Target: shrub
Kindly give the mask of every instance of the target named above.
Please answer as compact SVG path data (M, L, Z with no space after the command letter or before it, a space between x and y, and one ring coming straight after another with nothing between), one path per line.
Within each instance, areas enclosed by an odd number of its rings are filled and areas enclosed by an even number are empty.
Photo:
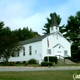
M68 59L72 61L77 63L78 61L78 59L74 59L73 57L65 57L65 59Z
M23 64L27 63L25 62L27 61L23 61Z
M63 59L68 59L73 61L73 58L71 57L66 57Z
M73 59L73 63L74 62L78 63L78 59Z
M49 60L50 62L54 62L57 63L57 57L55 56L49 56L49 57L47 55L45 58L44 56L44 61L48 62L48 58L49 58Z
M8 62L8 66L14 66L15 62Z
M41 66L48 66L47 62L41 62Z
M41 66L53 66L53 63L51 62L41 62Z
M28 62L26 62L25 65L26 67L28 64Z
M22 62L17 61L16 64L20 64Z
M6 62L0 62L1 65L3 66L7 66Z
M0 62L1 65L2 63L2 65L6 62Z
M37 63L35 59L30 59L28 62L28 64L36 64Z

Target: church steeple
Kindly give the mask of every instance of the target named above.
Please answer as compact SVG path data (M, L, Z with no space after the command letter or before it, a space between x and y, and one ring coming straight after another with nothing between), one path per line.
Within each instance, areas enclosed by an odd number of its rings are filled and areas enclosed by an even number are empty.
M59 29L57 22L55 13L53 13L52 16L52 20L50 28L50 33L53 33L60 30Z

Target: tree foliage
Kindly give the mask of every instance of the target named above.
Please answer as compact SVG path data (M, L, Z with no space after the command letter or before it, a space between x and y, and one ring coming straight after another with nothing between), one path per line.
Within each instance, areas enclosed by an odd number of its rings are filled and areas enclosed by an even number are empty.
M0 24L0 57L4 59L3 60L7 63L10 57L15 54L15 51L20 51L22 47L23 46L21 46L17 43L20 41L29 39L35 37L39 36L40 35L36 32L32 31L32 29L28 29L28 27L26 28L20 29L20 28L17 30L11 31L9 27L3 27L5 26L4 22L1 21Z
M21 41L25 40L39 36L41 36L36 32L32 31L32 29L27 28L29 27L25 27L22 29L20 28L11 32L20 39L18 40Z
M8 36L5 36L1 37L0 42L0 47L1 45L0 51L0 53L1 57L5 60L4 61L8 62L8 60L10 57L18 47L19 45L18 46L17 41L18 39L14 36L10 36L12 35ZM14 38L14 39L13 40L13 38Z
M2 57L4 61L7 62L8 62L8 58L9 59L11 55L15 50L16 49L18 48L18 43L17 45L18 39L16 36L13 36L9 27L5 27L4 29L4 22L0 22L0 53L1 59Z
M71 49L72 51L72 56L79 59L80 61L79 57L80 58L78 55L80 54L80 11L78 11L75 16L71 15L68 19L66 27L64 28L64 32L65 32L67 33L63 35L72 43Z

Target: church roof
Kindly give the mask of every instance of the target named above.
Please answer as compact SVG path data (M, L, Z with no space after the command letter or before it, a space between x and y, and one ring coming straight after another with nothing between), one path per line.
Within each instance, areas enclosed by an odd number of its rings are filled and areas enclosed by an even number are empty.
M56 26L57 27L58 26L56 16L54 12L52 15L52 20L50 28L51 27Z
M40 41L46 37L50 35L51 34L47 34L45 35L34 38L26 40L19 42L20 46L21 45L27 44L35 42Z
M40 41L50 35L52 35L50 33L45 35L44 35L36 37L37 38L34 38L22 41L19 42L20 45L23 45L31 43ZM63 35L59 32L56 32L52 33L53 35L58 33L59 34L62 36ZM58 43L56 46L59 45ZM68 40L68 42L69 42L69 41ZM55 46L54 45L54 47L55 47Z

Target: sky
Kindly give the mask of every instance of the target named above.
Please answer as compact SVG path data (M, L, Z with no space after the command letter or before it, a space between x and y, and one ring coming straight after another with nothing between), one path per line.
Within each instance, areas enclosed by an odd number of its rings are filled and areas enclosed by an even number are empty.
M42 29L45 24L46 23L47 23L46 17L47 18L49 18L50 13L56 12L59 16L60 14L61 19L62 18L60 26L61 25L66 24L69 16L72 15L74 16L78 10L79 12L80 10L80 0L0 0L0 21L3 21L5 24L5 26L9 26L11 30L13 30L25 27L31 28L32 30L38 32L39 34L43 34L44 31Z

